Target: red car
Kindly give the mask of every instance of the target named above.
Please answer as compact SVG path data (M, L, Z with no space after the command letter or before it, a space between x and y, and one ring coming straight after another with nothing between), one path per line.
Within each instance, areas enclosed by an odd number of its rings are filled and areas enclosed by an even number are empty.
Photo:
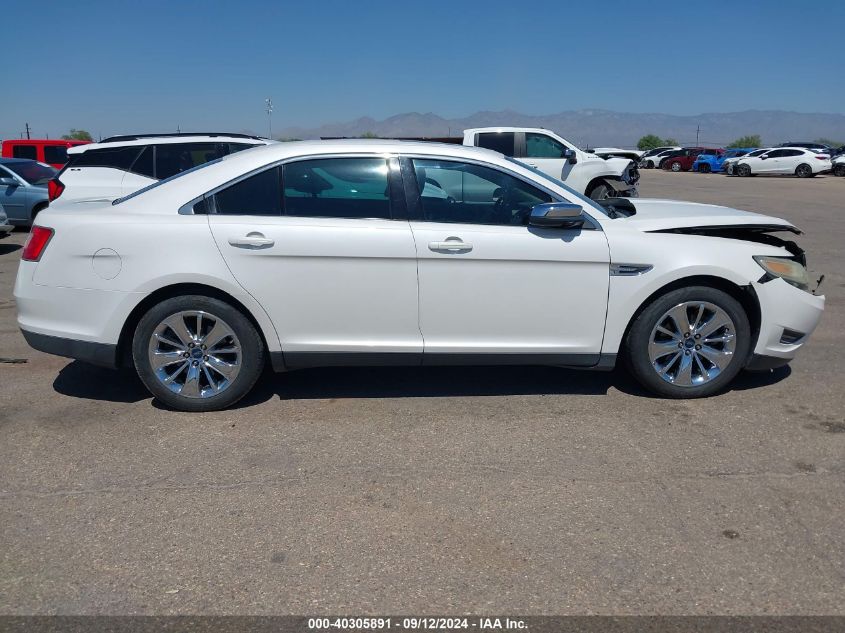
M34 160L48 164L57 169L61 169L68 161L67 148L89 143L91 141L71 140L29 139L3 140L0 156L10 158L20 158Z
M722 154L724 150L720 148L719 149L698 147L689 147L678 150L664 159L661 165L663 169L677 172L690 170L697 157L701 154L718 155Z

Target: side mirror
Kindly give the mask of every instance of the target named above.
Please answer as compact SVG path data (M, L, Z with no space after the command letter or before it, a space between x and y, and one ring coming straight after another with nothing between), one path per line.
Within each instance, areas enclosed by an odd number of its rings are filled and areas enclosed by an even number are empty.
M576 204L560 202L553 202L536 205L531 209L528 222L529 226L548 228L574 228L582 226L585 220L582 206Z
M765 155L761 155L759 158L762 160L766 160L768 157Z
M577 155L575 151L568 148L563 151L563 158L567 159L568 163L573 165L577 163Z
M13 178L9 177L2 177L0 180L0 186L20 186L17 180Z

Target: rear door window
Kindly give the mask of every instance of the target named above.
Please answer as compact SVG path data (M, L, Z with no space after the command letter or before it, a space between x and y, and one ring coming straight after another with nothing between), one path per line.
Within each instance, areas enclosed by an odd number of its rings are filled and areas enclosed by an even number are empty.
M269 216L278 216L282 214L281 205L281 195L280 168L274 167L244 179L220 191L215 194L215 210L217 214L236 215Z
M152 146L146 146L132 164L130 170L133 173L150 178L155 178L154 165L154 154L155 148Z
M37 147L30 145L13 145L13 157L18 158L24 158L33 160L37 160Z
M229 143L173 143L156 145L155 160L155 178L164 179L210 161L223 157L229 153Z
M477 133L476 144L480 147L490 149L511 157L515 156L515 133L511 132L504 132L500 133Z
M323 159L292 162L284 165L284 214L291 216L373 219L391 219L388 163L384 158L357 158Z
M67 146L49 146L44 146L44 162L51 164L64 164L68 161Z

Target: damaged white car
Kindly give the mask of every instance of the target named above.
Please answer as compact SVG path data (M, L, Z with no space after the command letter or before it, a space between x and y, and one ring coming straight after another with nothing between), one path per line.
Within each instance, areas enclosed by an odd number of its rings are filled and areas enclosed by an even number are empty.
M770 368L789 363L817 326L825 304L808 275L804 253L789 238L799 231L785 220L726 208L681 202L616 198L597 204L558 181L511 158L483 149L429 143L370 140L284 143L231 154L107 204L56 203L41 213L24 249L15 288L19 326L34 349L114 367L133 366L156 399L177 410L206 411L230 406L250 391L266 364L278 371L330 365L540 364L610 370L620 358L647 390L672 399L708 396L726 388L740 370Z

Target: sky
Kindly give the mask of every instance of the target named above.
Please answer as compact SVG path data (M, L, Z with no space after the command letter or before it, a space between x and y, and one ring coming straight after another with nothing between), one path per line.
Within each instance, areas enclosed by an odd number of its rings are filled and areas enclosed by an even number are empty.
M57 137L72 128L88 129L96 138L119 133L176 131L269 131L264 99L273 98L272 130L298 126L310 127L368 116L379 119L406 112L432 112L448 118L466 116L480 110L513 110L531 115L583 109L690 114L758 109L838 113L845 111L845 74L841 37L845 21L845 0L790 2L756 0L691 2L635 1L432 0L408 2L365 0L295 2L238 0L107 2L81 0L77 2L3 2L4 81L0 85L0 138L19 138L28 122L34 137Z

